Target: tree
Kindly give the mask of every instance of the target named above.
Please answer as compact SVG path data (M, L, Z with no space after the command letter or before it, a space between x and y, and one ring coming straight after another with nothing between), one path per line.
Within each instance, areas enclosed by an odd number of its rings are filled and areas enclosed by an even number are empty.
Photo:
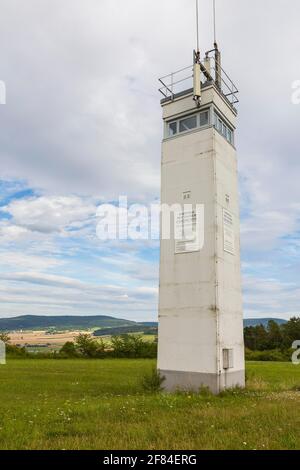
M274 349L282 349L283 347L283 338L282 334L281 329L277 322L276 322L272 320L268 322L267 333L268 337L267 338L267 348L265 348L271 350Z
M93 339L90 335L86 334L79 334L77 338L76 339L76 345L77 349L80 353L82 355L86 357L93 358L97 357L98 343L98 342Z
M114 336L111 341L114 352L114 357L134 358L141 357L141 352L143 345L143 341L141 336L125 334L120 336Z
M114 336L111 341L113 350L112 354L114 357L125 358L157 358L157 342L143 341L143 337L136 335L130 335L126 334L119 336Z
M250 349L251 350L259 350L261 351L266 349L267 348L268 336L267 332L264 326L262 325L257 325L259 326L251 327L246 327L244 330L245 344L246 348Z
M0 341L1 341L7 345L10 341L10 338L8 334L3 332L1 333L0 331Z
M245 327L244 330L244 337L245 345L246 349L251 349L249 350L254 351L256 348L256 343L255 328L251 326L252 327Z
M297 317L292 317L290 321L284 324L281 329L283 337L283 342L285 347L287 348L291 348L294 341L300 340L300 317L296 318Z
M72 342L66 342L60 350L60 355L71 358L72 357L78 357L78 352L74 343Z

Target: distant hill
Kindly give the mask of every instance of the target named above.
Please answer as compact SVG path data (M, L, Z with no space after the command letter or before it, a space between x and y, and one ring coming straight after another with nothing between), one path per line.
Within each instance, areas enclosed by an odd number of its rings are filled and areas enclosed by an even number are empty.
M92 329L101 330L95 332L96 335L101 336L109 334L119 334L129 332L155 332L158 326L158 322L138 322L107 316L40 316L28 315L11 318L0 318L0 331L37 330L57 329L58 330L79 330ZM244 319L244 327L262 325L266 326L270 320L274 320L279 324L284 324L287 320L270 318L263 318L259 319ZM115 329L108 332L103 329Z
M29 315L27 316L23 316L12 318L0 318L0 331L34 330L46 330L51 328L59 330L80 330L98 328L126 327L138 324L135 322L116 318L108 316L33 316Z
M244 327L249 327L253 326L253 327L257 326L262 325L265 327L267 326L269 321L274 321L280 325L287 323L287 321L283 319L271 318L263 318L259 319L245 319L244 322Z
M158 328L158 322L141 322L143 323L139 323L139 325L142 325L147 327Z

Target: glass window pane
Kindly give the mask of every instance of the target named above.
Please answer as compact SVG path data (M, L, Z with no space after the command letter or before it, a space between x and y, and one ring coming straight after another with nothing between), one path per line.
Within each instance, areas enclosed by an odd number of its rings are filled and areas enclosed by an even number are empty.
M222 120L218 118L218 131L222 133L223 125Z
M182 132L187 131L193 129L197 127L197 116L194 116L190 117L180 121L180 126L179 131Z
M227 139L227 128L225 124L223 124L222 132L223 136Z
M174 123L170 123L169 126L169 136L173 136L173 135L177 134L177 122L172 122Z
M217 114L214 114L214 123L216 130L218 127L218 118Z
M233 141L233 135L231 130L229 128L228 131L228 140L232 145Z
M204 112L200 113L200 126L204 126L208 125L209 121L209 115L208 111L206 112Z

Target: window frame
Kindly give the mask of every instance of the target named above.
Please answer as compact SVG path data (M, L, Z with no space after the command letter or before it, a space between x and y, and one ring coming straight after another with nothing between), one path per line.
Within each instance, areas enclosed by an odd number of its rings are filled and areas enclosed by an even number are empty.
M174 121L168 122L167 125L167 132L169 137L173 137L177 135L178 135L178 121L176 120ZM176 124L176 133L175 131L172 135L171 132L171 125L174 125L172 124Z
M207 128L213 126L212 115L213 110L212 107L209 107L204 110L185 115L178 118L174 120L166 121L166 138L170 138L180 136L178 135L183 134L194 131L197 129ZM196 126L190 129L180 131L180 123L186 119L194 118L192 117L196 117ZM207 115L207 121L205 124L201 124L201 115L205 114ZM170 127L172 124L176 124L176 133L171 134L170 131L171 131Z
M210 124L210 116L209 109L208 109L204 111L201 111L199 114L199 126L200 128L209 126ZM207 122L205 124L201 124L201 116L205 115L206 113L207 117Z
M235 135L234 131L220 115L216 110L215 108L214 110L214 120L213 118L214 123L214 127L220 134L220 135L224 137L228 143L234 146L234 135Z
M178 120L178 134L184 134L182 133L193 131L193 130L198 128L198 115L196 114L191 114L193 115L189 115ZM192 119L195 118L195 127L189 128L190 129L181 130L181 123L184 121Z

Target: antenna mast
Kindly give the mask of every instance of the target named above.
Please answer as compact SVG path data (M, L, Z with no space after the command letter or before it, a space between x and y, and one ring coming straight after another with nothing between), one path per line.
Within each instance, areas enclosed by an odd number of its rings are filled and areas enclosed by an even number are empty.
M213 0L213 19L214 35L214 45L218 44L217 43L216 30L216 0Z
M200 52L199 37L199 0L196 0L196 24L197 40L197 50L198 54Z
M202 90L201 89L201 64L200 50L199 27L199 0L196 0L196 24L197 46L197 50L194 50L194 55L193 59L194 63L193 75L194 79L194 102L195 100L197 106L200 107L201 103Z
M222 89L222 78L221 57L221 53L218 47L217 40L217 35L216 28L217 30L216 23L216 0L213 0L213 14L214 34L214 39L215 59L215 71L216 75L215 80L216 84L219 89Z

